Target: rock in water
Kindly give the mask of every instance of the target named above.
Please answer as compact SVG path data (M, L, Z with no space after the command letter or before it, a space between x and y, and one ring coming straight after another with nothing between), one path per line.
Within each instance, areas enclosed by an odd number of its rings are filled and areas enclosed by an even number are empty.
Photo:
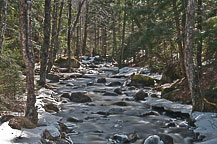
M99 78L98 80L97 78L97 83L106 83L106 78Z
M55 65L61 68L67 68L69 64L68 62L69 62L67 57L61 57L55 60ZM78 60L74 58L71 58L70 62L71 60L71 67L74 68L79 68L80 66L80 64Z
M54 74L47 74L46 77L48 79L52 81L50 82L59 82L60 78L60 77Z
M48 112L58 112L59 111L59 107L56 105L52 103L48 103L50 104L46 104L44 107L45 111Z
M149 95L142 90L140 90L134 95L134 99L137 101L146 99L145 98L145 97L149 97L147 96Z
M117 81L113 82L112 82L107 85L109 86L118 86L122 85L121 82Z
M71 96L69 97L70 101L74 102L79 103L91 102L92 101L90 97L81 92L74 92L76 93L71 93Z
M117 88L113 91L116 93L121 95L122 93L122 92L121 88Z
M160 137L156 135L151 135L153 136L149 136L144 142L144 144L164 144L164 142L160 140Z

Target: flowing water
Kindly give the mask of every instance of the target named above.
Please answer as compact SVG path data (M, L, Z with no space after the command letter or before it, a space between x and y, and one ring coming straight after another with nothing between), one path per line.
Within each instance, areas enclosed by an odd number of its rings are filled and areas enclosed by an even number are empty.
M60 97L63 93L84 92L92 99L92 102L84 103L76 103L68 101L61 104L62 110L58 113L56 115L63 117L61 121L65 123L68 126L74 129L74 133L69 134L72 140L76 144L92 144L123 143L131 143L140 144L144 143L144 139L151 135L157 134L164 139L165 143L171 144L172 142L176 144L188 144L192 143L195 134L190 130L184 115L182 118L178 115L167 115L167 113L160 109L155 109L146 104L142 101L134 101L133 96L140 88L133 89L126 85L129 78L124 77L125 73L114 74L114 69L109 70L109 66L107 69L90 68L86 68L82 78L74 78L62 81L58 83L51 83L55 87L56 97ZM122 86L108 86L110 82L120 82ZM96 80L102 77L106 78L106 83L97 83ZM114 93L115 88L121 88L122 94L115 95ZM142 89L149 93L156 93L147 87ZM70 117L75 122L69 122ZM125 139L132 139L127 142Z

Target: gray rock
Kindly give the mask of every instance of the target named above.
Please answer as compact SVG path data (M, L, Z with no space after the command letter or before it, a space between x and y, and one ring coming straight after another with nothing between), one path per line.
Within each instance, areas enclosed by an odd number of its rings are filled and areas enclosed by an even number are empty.
M151 135L153 136L149 136L144 142L144 144L164 144L164 142L162 141L158 135Z
M122 94L122 92L121 88L117 88L113 91L118 94Z
M134 98L136 101L143 100L147 97L148 97L148 94L143 91L144 90L139 90L134 96Z
M69 97L70 101L74 102L79 103L91 102L92 101L90 97L81 92L74 92L76 93L71 93L71 96Z
M59 82L60 78L60 77L54 74L47 74L46 77L48 79L52 81L50 82Z
M80 120L76 118L72 117L68 117L67 120L69 122L78 123L82 123L83 121L84 120Z
M105 96L119 96L115 93L111 92L106 92L102 95Z
M98 80L97 78L97 83L106 83L106 78L99 78Z

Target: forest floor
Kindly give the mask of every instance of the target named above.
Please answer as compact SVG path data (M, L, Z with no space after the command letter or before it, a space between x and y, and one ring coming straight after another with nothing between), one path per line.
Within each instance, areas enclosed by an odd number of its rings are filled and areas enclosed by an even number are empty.
M217 141L217 117L216 113L198 113L200 112L191 113L191 105L181 104L173 102L160 98L160 92L153 90L153 87L145 87L139 88L129 85L131 74L142 74L157 79L161 77L159 74L150 74L148 70L144 68L138 68L127 67L119 69L110 63L101 63L93 65L91 61L85 60L83 66L76 70L72 73L54 73L60 78L58 81L52 80L48 80L48 88L41 88L37 94L37 104L39 115L39 126L34 129L29 129L15 130L8 126L8 122L0 124L0 135L5 135L5 137L1 137L0 141L5 144L10 143L39 143L41 139L43 132L47 129L53 137L61 135L59 124L63 122L71 131L66 133L67 137L65 143L72 143L79 144L121 143L130 143L141 144L148 136L156 134L167 144L177 143L182 144L196 143L205 144L215 144ZM135 94L142 90L148 95L143 100L135 101ZM56 112L45 108L45 106L52 103L60 109ZM193 126L188 123L189 116L195 121ZM77 101L71 97L77 97L76 93L79 95ZM39 77L36 74L36 79ZM150 97L154 95L156 97Z

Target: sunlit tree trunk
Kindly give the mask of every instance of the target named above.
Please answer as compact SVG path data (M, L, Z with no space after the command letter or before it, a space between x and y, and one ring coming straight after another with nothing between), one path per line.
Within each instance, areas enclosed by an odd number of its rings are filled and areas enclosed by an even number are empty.
M2 16L2 23L1 28L0 43L0 54L2 50L3 41L4 39L4 35L6 28L7 14L7 5L8 1L6 0L3 1Z
M189 0L188 3L186 14L186 26L185 31L186 29L185 49L185 65L186 73L188 80L188 84L191 94L192 101L193 107L193 111L201 111L203 107L202 103L202 99L200 93L199 86L198 88L198 83L196 77L194 63L193 57L194 41L194 29L195 19L194 21L195 13L195 0Z
M51 0L45 0L45 11L44 28L44 36L43 45L40 52L40 79L39 84L43 86L45 85L46 81L46 73L48 54L48 50L50 47L50 37L51 21L50 23L51 19Z
M23 57L25 63L26 69L26 80L27 94L27 98L25 116L28 118L34 123L37 124L38 120L38 115L37 110L35 106L36 98L34 90L34 63L35 65L34 58L34 54L32 44L32 34L31 7L32 3L31 0L20 0L20 27L21 41L21 45Z

